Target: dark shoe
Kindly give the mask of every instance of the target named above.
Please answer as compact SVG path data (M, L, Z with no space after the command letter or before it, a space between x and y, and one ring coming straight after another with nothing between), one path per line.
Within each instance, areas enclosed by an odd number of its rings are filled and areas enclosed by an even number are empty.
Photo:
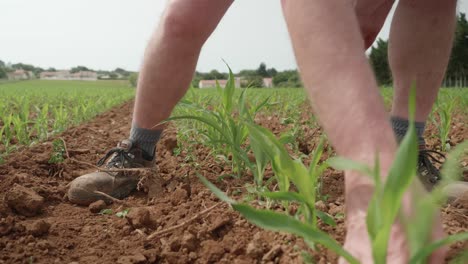
M115 198L120 199L127 197L132 191L136 189L139 179L138 173L134 172L110 172L98 171L78 177L71 182L68 194L69 201L76 204L87 205L99 200L110 202L109 198L95 192L97 191L105 193ZM143 158L144 154L142 150L134 146L130 140L122 140L117 147L112 149L98 162L98 166L111 170L116 169L153 167L154 162Z
M445 155L437 151L424 149L420 149L418 157L418 175L421 181L427 190L430 191L436 186L441 179L441 175L439 169L434 165L437 164L442 165L441 159L445 159Z
M442 167L442 163L441 159L445 161L445 155L437 151L424 149L420 149L418 159L418 175L421 181L427 190L430 191L437 186L441 179L440 170L433 164L438 164L438 167ZM449 203L462 199L467 205L468 193L468 182L460 181L455 181L443 186L442 185L442 190L446 197Z

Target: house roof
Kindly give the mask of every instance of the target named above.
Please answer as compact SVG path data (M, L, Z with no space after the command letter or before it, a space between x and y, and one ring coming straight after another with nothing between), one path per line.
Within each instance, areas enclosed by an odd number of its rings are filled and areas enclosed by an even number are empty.
M216 85L216 81L219 81L217 82L221 85L226 84L228 80L201 80L200 81L201 84L212 85Z

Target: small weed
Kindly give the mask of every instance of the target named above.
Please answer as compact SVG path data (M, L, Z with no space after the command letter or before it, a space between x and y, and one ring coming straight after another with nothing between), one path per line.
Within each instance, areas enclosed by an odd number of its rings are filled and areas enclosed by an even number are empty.
M113 214L113 210L111 209L102 209L99 213L99 215L111 215Z
M53 146L53 150L50 157L49 161L49 164L59 164L63 162L64 160L65 151L65 147L63 141L59 139L56 139L52 142Z
M119 212L116 213L116 216L120 218L125 218L128 214L130 210L131 209L127 209L123 210Z

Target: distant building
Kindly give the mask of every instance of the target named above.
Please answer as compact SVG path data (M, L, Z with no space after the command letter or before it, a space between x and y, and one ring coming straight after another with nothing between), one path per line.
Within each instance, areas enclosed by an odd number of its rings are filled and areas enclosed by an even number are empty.
M263 78L263 86L266 88L272 88L273 86L273 78Z
M71 71L64 70L60 70L62 71L48 72L42 72L40 75L40 79L43 80L69 80L90 81L95 81L99 78L97 78L97 73L90 71L81 71L74 73L69 72Z
M21 69L19 69L12 72L7 73L8 80L26 80L33 79L34 77L34 73L30 71L26 71Z
M199 84L199 88L215 88L216 86L216 82L218 82L221 88L224 88L226 85L228 81L229 80L200 80ZM235 86L236 88L240 88L241 86L241 82L240 78L235 78Z
M97 79L97 73L90 71L80 71L78 72L69 74L71 75L71 76L70 80L74 80L89 81L96 81Z

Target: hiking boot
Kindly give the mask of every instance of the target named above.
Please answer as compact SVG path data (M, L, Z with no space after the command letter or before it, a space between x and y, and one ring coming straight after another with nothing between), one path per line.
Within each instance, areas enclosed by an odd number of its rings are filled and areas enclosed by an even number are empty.
M445 155L437 151L420 148L418 156L418 175L420 180L428 191L431 191L438 183L441 179L441 175L439 169L434 165L436 164L443 165L439 158L445 159Z
M75 179L70 183L70 187L68 193L68 198L70 202L81 205L86 205L102 199L106 202L112 202L109 198L95 192L98 191L118 199L122 199L128 196L132 191L136 189L139 179L138 172L109 172L99 171L81 176ZM132 141L128 140L124 140L119 143L117 147L110 150L103 158L98 161L97 165L109 170L116 169L153 167L154 162L143 158L144 152L139 148L133 145Z
M433 164L439 164L438 167L442 166L442 162L441 159L445 159L445 155L437 151L422 148L419 150L418 161L418 175L426 190L430 191L439 184L442 178L439 169ZM460 181L454 181L442 187L442 191L446 196L449 203L460 199L468 201L468 182Z

